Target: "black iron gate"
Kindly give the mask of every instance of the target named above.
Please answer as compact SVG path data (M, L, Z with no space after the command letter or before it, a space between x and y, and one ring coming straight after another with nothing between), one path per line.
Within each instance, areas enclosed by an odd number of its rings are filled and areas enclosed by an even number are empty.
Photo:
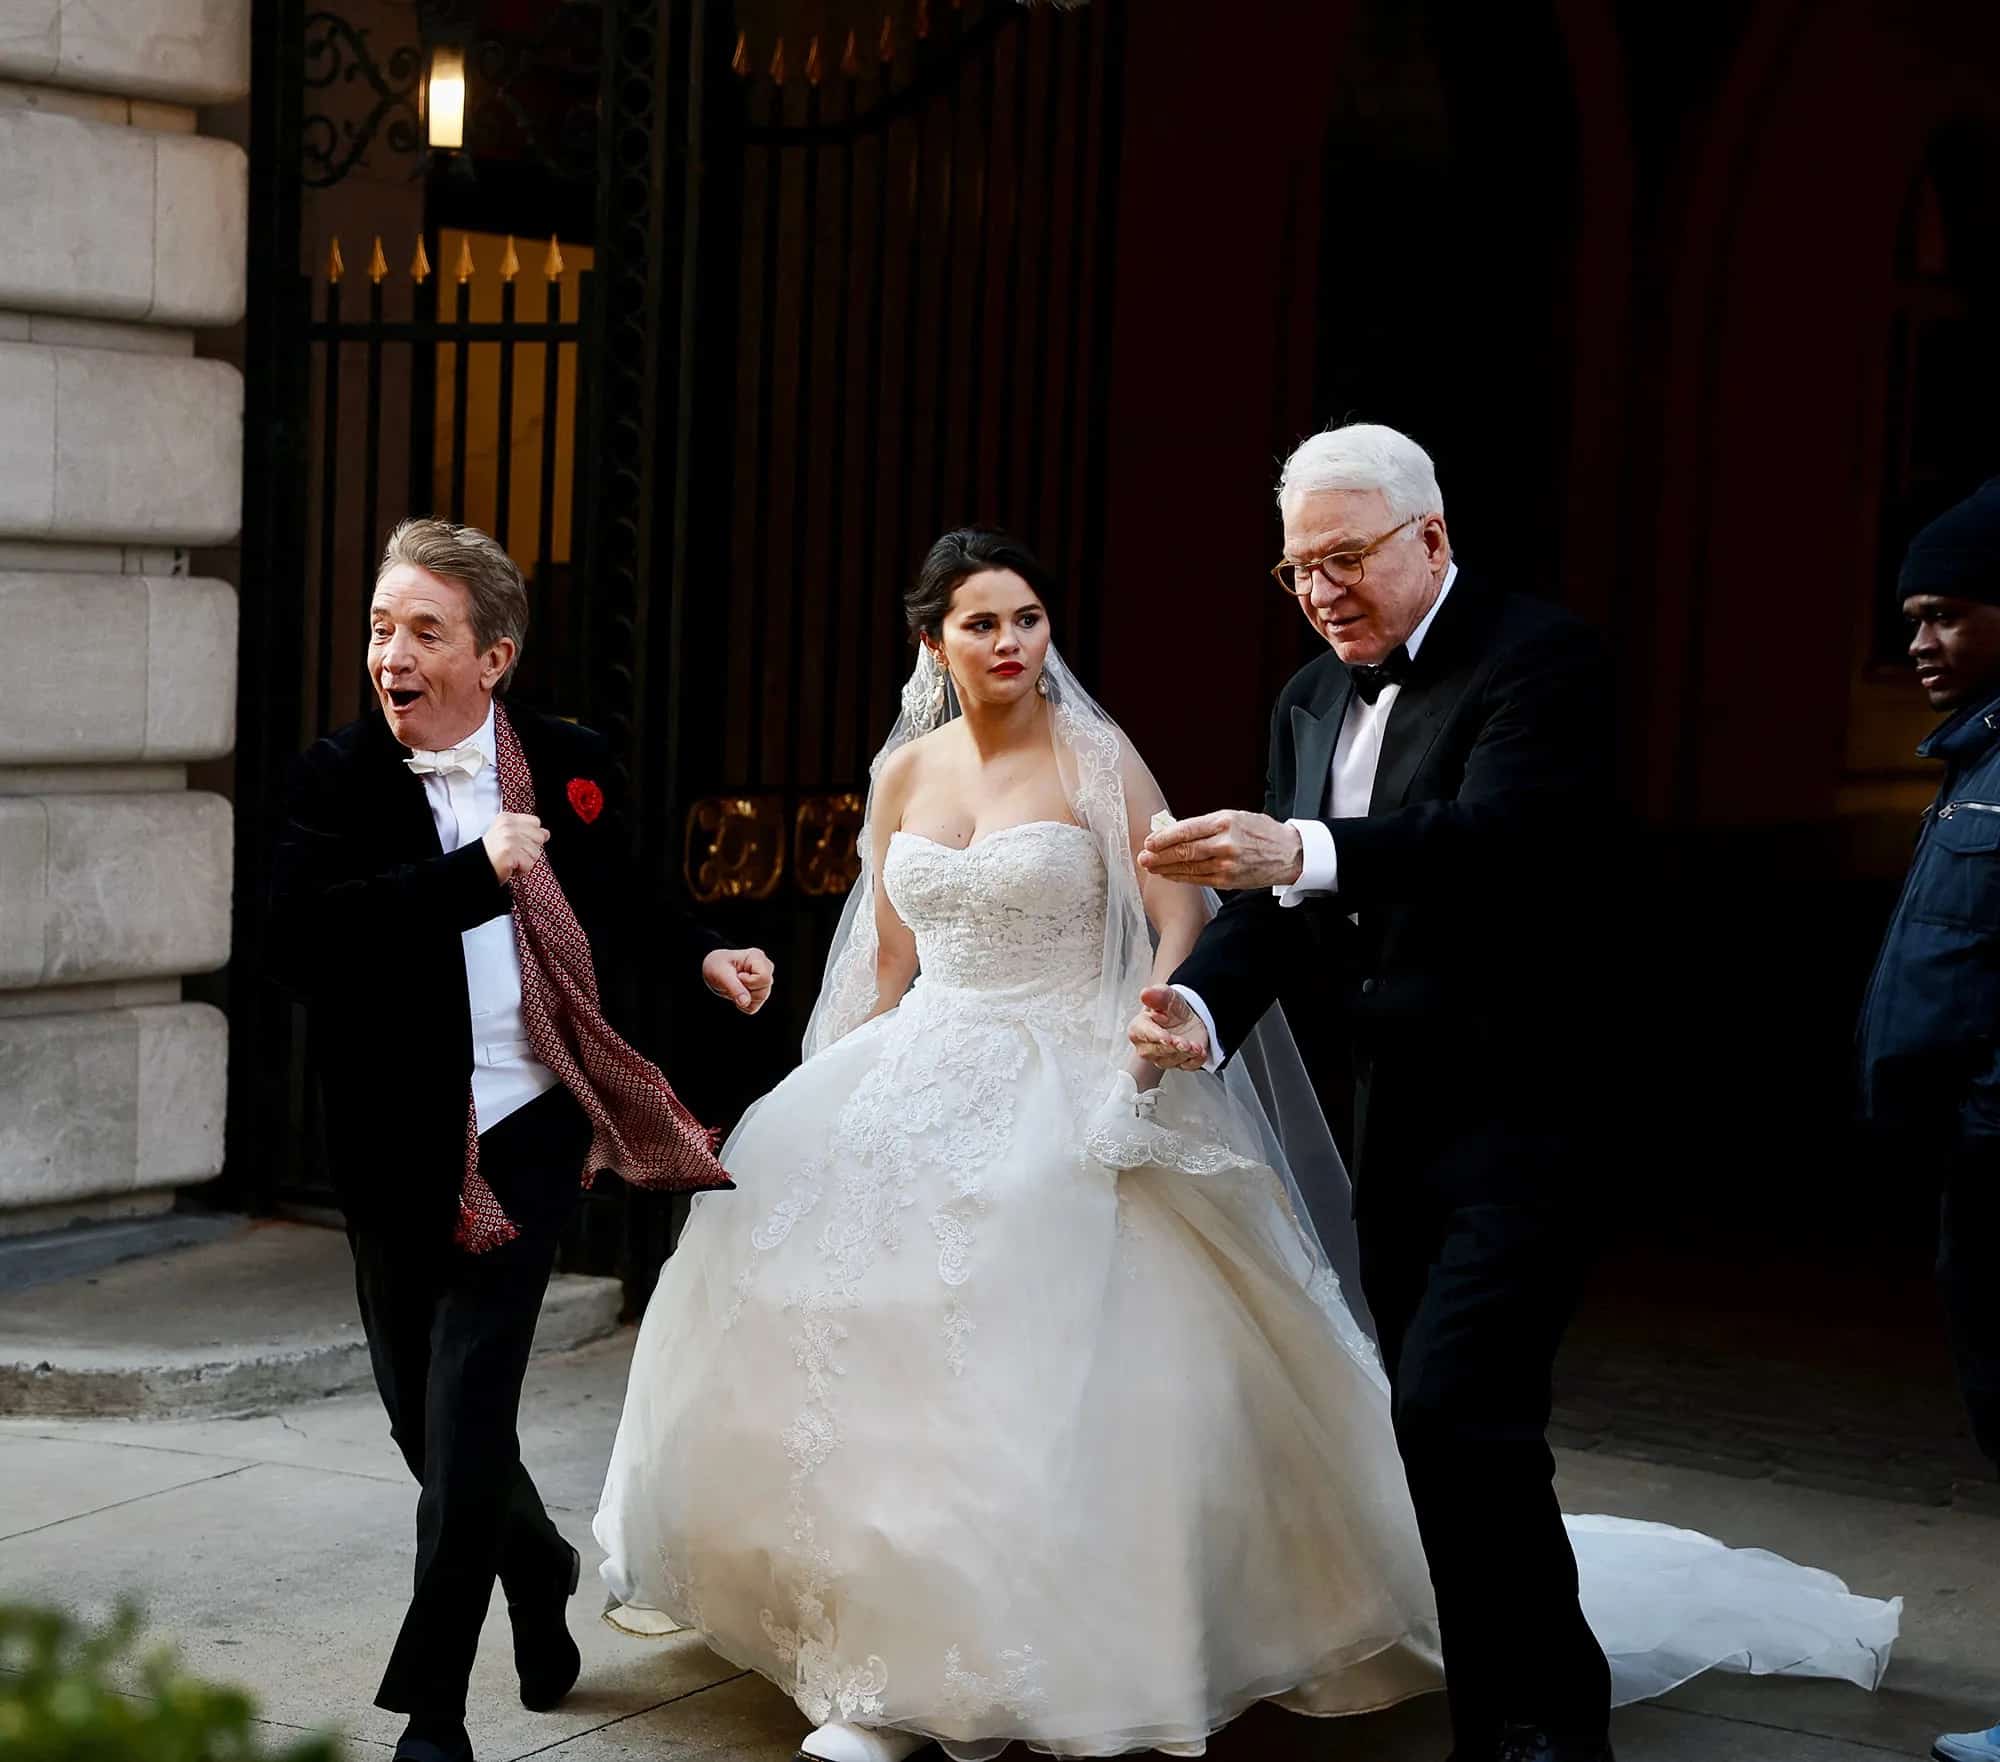
M466 279L427 223L421 261L353 239L340 275L309 297L298 281L299 0L257 11L256 190L273 223L254 267L250 346L255 422L248 504L239 768L238 959L232 985L231 1176L240 1198L263 1205L314 1198L312 1097L295 1012L254 973L275 792L285 759L314 733L361 711L360 618L383 526L402 511L445 511L509 529L527 485L536 538L522 559L536 586L524 686L611 735L629 773L642 868L737 941L763 943L781 963L780 1002L755 1023L661 1022L677 1083L707 1117L727 1118L792 1064L832 922L851 873L858 797L909 661L898 596L931 537L946 526L986 519L1022 530L1072 584L1058 636L1088 676L1097 650L1090 592L1101 545L1121 22L1118 0L1068 12L998 0L900 0L833 36L754 35L729 0L606 0L592 269L546 306L518 284L551 286L544 241L521 245L496 317L469 317ZM642 1289L672 1235L674 1209L608 1186L584 1211L571 1262L622 1269ZM496 496L478 494L468 376L482 350L498 378L497 410L539 383L544 453L523 473L507 419L481 445L497 455ZM573 400L562 399L564 351L575 360Z
M692 338L712 377L699 431L730 463L729 493L702 499L677 591L681 632L674 679L682 725L653 821L691 894L716 921L769 947L787 969L783 997L745 1055L713 1073L713 1090L731 1108L766 1086L794 1058L833 921L853 872L853 839L869 758L886 734L911 657L899 598L930 540L947 527L981 520L1019 528L1073 587L1058 612L1061 642L1087 676L1094 669L1097 629L1090 592L1101 544L1118 99L1118 9L1112 4L1065 12L1002 0L948 7L940 0L832 38L737 35L714 128L729 143L727 216L711 236L710 306Z
M312 403L304 583L311 614L306 738L345 724L371 706L358 641L385 533L408 513L435 514L491 532L519 560L529 590L531 634L513 689L560 705L575 702L583 680L576 587L589 528L573 511L588 501L592 472L587 393L593 377L593 276L566 270L560 241L552 236L526 272L515 240L486 241L483 264L469 236L456 234L451 271L439 276L430 260L448 241L436 232L415 241L408 270L392 272L379 236L373 240L361 299L336 237L323 275L306 295L317 312L304 328ZM478 317L473 294L483 275L498 302L495 316ZM475 391L492 419L475 422Z

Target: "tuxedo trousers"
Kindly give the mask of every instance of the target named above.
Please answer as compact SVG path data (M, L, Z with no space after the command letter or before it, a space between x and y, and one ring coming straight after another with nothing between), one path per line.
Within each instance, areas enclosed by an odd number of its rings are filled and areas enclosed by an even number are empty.
M1546 1440L1554 1359L1587 1277L1594 1242L1571 1201L1574 1149L1561 1138L1454 1108L1439 1098L1437 1072L1402 1096L1386 1071L1359 1098L1369 1120L1355 1184L1362 1284L1375 1319L1391 1392L1394 1428L1436 1593L1449 1703L1460 1762L1490 1757L1503 1724L1523 1724L1583 1742L1604 1737L1609 1719L1609 1669L1580 1609L1576 1566L1553 1485L1554 1460Z
M376 1224L350 1229L359 1304L377 1385L398 1447L421 1488L417 1506L414 1592L376 1698L377 1705L439 1723L462 1719L468 1681L497 1575L510 1605L568 1595L571 1555L520 1459L516 1417L534 1332L563 1227L576 1206L592 1131L569 1091L558 1085L510 1115L480 1137L480 1170L521 1234L478 1256L437 1241L418 1241Z

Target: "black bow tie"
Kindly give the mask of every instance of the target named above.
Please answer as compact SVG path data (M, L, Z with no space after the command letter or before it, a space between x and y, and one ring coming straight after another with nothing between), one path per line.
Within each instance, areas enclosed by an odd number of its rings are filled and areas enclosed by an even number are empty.
M1410 677L1413 665L1406 646L1400 645L1378 665L1352 665L1348 670L1356 690L1369 705L1376 703L1382 690L1391 684L1400 685Z

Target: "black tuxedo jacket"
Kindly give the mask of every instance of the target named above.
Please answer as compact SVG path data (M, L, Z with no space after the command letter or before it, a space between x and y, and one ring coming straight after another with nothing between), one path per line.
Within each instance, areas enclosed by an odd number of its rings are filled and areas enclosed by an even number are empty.
M1337 855L1337 894L1284 908L1268 890L1232 894L1175 977L1210 1006L1225 1051L1237 1046L1274 1000L1282 999L1310 1058L1321 1064L1343 1045L1355 1062L1357 1192L1375 1163L1426 1154L1499 1120L1533 1121L1537 1131L1573 1115L1574 1082L1608 1037L1600 1013L1607 879L1615 870L1609 663L1595 634L1561 608L1491 588L1461 569L1392 708L1367 816L1329 820L1330 761L1355 688L1331 651L1302 668L1281 694L1272 718L1265 812L1276 818L1321 818L1330 826Z
M443 855L425 788L378 712L315 742L293 765L276 855L266 957L273 975L308 1005L310 1058L322 1082L329 1167L350 1222L449 1233L463 1170L467 1099L472 1067L470 1012L461 934L512 907L479 839ZM510 706L509 714L533 776L536 814L551 834L543 852L588 939L607 1012L618 1032L637 1043L606 976L631 970L675 1000L707 997L699 963L720 941L674 908L641 896L629 857L608 742L591 730ZM588 821L571 805L568 786L577 778L598 785L604 809Z

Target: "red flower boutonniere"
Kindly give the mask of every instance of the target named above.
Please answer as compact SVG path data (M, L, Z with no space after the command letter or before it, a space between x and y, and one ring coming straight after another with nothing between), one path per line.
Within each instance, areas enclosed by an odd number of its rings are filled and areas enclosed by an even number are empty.
M587 778L578 777L570 780L567 786L567 799L578 817L587 824L594 822L603 811L604 797L601 787Z

